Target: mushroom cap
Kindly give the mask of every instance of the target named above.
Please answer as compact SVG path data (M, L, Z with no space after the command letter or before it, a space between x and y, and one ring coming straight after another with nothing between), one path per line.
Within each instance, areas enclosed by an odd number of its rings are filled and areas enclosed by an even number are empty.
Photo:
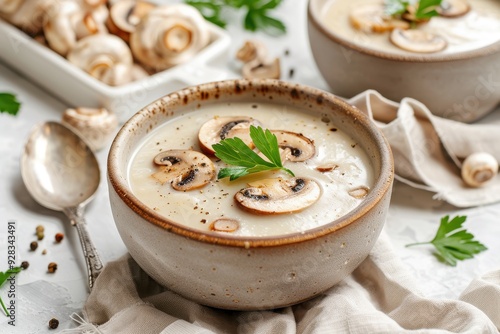
M215 152L212 147L215 144L227 138L239 137L246 144L253 149L252 139L250 138L249 129L251 125L257 126L261 124L259 121L251 117L243 116L236 116L234 117L216 117L204 123L201 127L198 133L198 138L201 150L207 154L214 154Z
M117 116L104 108L83 108L70 108L65 111L62 117L62 123L68 126L74 130L86 140L92 150L96 151L104 147L109 141L114 134L118 124Z
M283 150L282 154L282 160L288 160L294 162L301 162L311 158L315 155L315 147L314 142L310 139L301 134L289 131L283 130L271 130L272 133L277 136L278 146Z
M72 0L79 4L80 7L85 11L93 11L100 7L106 6L108 0Z
M413 52L422 53L432 53L441 51L446 48L448 43L444 38L440 36L426 31L413 29L414 30L410 30L394 29L391 33L390 38L391 42L398 47L404 50Z
M403 20L393 18L385 14L383 6L380 4L368 4L359 6L352 10L349 16L350 23L357 29L366 32L373 32L380 33L393 30L397 28L402 29L410 29L410 24Z
M51 8L47 16L43 26L44 33L48 43L51 48L58 53L64 56L72 49L78 40L89 35L108 32L100 16L104 15L98 11L86 12L74 0L65 0L58 3ZM104 9L107 14L107 9Z
M25 0L0 0L0 14L7 17L13 13L21 6L24 1Z
M144 16L157 6L147 1L125 0L119 0L111 5L109 12L109 17L106 23L111 33L115 34L127 42L129 42L131 33L135 31L136 27Z
M130 50L125 42L118 37L110 34L97 34L89 36L83 38L77 42L72 50L68 53L67 58L69 61L99 80L111 86L115 86L127 83L131 81L132 75L131 76L133 62Z
M141 21L137 26L135 31L130 35L130 45L135 58L145 66L156 71L164 70L173 66L185 63L190 60L204 47L209 43L210 37L209 28L206 21L194 7L183 4L175 4L171 5L162 5L150 11Z
M58 0L24 0L17 10L10 15L8 19L12 24L18 27L30 35L34 35L38 34L42 31L43 23L46 17L47 13L51 7L56 5Z
M51 49L64 56L68 53L68 52L75 44L77 39L76 34L73 28L72 19L72 15L82 10L77 3L73 1L61 1L58 5L51 8L50 13L47 17L43 25L43 29L47 42Z
M461 16L467 14L470 10L470 6L467 1L461 0L443 0L440 5L436 10L439 14L444 17L448 17L452 18Z
M158 181L163 184L169 181L174 190L186 191L202 187L209 183L215 176L215 168L211 160L206 156L199 152L191 150L169 150L160 153L154 157L154 163L160 167L160 170L152 175Z
M270 214L279 214L290 213L300 211L310 206L318 200L321 194L321 189L318 183L311 179L299 177L295 177L290 179L276 178L266 179L255 182L249 183L249 187L241 190L235 194L234 198L241 208L251 213L267 215Z
M468 185L472 187L479 187L484 185L494 178L497 174L499 168L497 160L490 154L485 152L478 152L470 155L465 159L462 165L461 174L463 181Z

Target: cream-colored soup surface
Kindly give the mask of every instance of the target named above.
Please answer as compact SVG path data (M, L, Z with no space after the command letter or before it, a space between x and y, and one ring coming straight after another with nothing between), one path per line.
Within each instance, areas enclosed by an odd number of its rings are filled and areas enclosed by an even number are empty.
M232 235L251 236L264 236L281 235L303 231L326 224L344 215L356 207L362 200L349 195L349 191L361 186L371 188L374 182L374 173L367 155L357 142L336 128L334 120L330 120L324 115L311 115L289 107L271 104L232 103L204 106L197 110L180 115L156 129L146 138L131 160L129 171L129 180L132 191L138 199L159 213L177 223L200 230L209 231L210 223L216 219L222 217L238 219L240 227ZM192 149L200 151L197 134L202 124L216 116L250 116L260 121L264 128L286 130L301 133L315 142L316 152L314 157L304 162L286 162L285 166L293 171L297 177L308 177L317 181L321 188L321 196L313 205L299 212L276 215L257 215L243 211L234 201L233 196L249 182L272 177L290 178L291 176L283 172L264 172L251 175L232 181L228 179L214 180L202 188L184 192L175 190L167 183L162 185L151 176L159 168L153 164L153 159L161 150L178 149ZM339 166L330 172L319 172L316 167L332 163ZM227 165L213 158L217 170Z
M450 54L478 49L500 41L500 0L474 0L468 2L472 9L467 14L456 18L434 17L428 22L418 25L418 29L428 31L440 35L448 42L448 46L438 53L443 54ZM321 15L322 21L329 30L352 43L368 48L391 53L407 55L416 53L403 50L390 42L389 37L389 32L379 33L364 32L353 27L349 19L349 15L353 9L366 4L384 4L379 0L330 0L323 8Z

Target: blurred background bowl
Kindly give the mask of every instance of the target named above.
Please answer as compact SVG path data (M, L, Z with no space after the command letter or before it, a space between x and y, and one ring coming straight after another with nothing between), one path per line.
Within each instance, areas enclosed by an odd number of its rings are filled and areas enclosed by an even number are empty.
M396 54L374 50L345 39L327 27L322 21L323 10L333 0L309 0L308 9L308 30L310 44L315 61L321 73L335 94L348 98L368 89L375 89L387 98L398 102L405 97L412 97L422 102L436 115L464 122L471 122L483 116L494 109L500 101L500 42L479 49L445 55L435 54Z

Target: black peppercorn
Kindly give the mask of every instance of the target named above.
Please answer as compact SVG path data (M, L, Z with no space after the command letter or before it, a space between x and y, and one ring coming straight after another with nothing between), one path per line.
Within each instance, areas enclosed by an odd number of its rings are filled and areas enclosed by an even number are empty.
M25 270L26 269L29 267L29 262L27 261L23 261L21 264L21 268Z
M48 325L50 329L57 329L59 325L59 321L55 318L53 318L49 320L49 324Z
M34 251L38 248L38 243L36 241L33 241L32 243L31 241L30 248L33 252Z

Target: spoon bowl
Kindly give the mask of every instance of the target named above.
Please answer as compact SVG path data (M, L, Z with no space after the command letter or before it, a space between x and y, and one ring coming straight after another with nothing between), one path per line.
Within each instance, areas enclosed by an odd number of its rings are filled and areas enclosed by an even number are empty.
M89 279L89 288L93 287L94 281L102 269L102 263L90 239L83 216L84 206L90 202L99 186L100 178L100 169L94 154L85 142L71 130L59 123L53 122L46 122L35 127L32 131L26 144L21 163L22 178L27 189L35 200L41 205L50 209L63 212L70 218L72 225L77 228L87 264Z

